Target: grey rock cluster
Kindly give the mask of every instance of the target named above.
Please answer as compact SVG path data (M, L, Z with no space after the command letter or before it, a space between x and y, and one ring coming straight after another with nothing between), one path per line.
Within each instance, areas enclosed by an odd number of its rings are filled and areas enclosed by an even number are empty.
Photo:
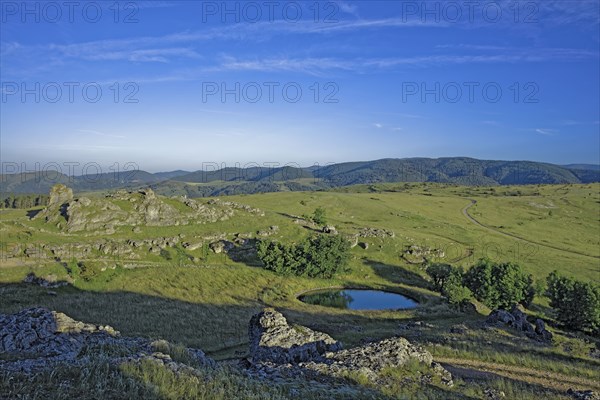
M544 321L540 319L536 319L534 326L527 319L524 309L521 305L514 305L510 312L502 309L493 310L486 320L487 324L495 325L500 324L511 327L517 330L525 333L528 337L542 341L550 341L552 338L552 333L546 330Z
M567 390L567 395L571 396L573 399L580 400L600 400L600 394L596 393L591 390L587 390L581 391L570 388L570 389Z
M250 206L234 202L228 201L223 201L217 198L218 199L213 199L208 202L208 204L215 205L232 209L242 210L243 211L261 216L264 216L264 212L258 208L254 208Z
M425 258L429 257L442 258L445 256L444 250L427 247L422 247L418 245L411 245L405 252L404 254L412 257L419 258Z
M359 230L358 236L364 238L379 238L383 239L388 238L394 238L395 234L393 231L384 229L376 228L366 227Z
M323 227L322 230L323 233L334 234L338 234L338 232L334 225L327 225Z
M59 281L55 275L49 275L45 277L38 277L35 273L31 272L23 279L23 283L27 283L37 285L46 288L56 288L68 285L72 282L64 281Z
M252 317L249 328L250 351L253 362L271 362L283 364L285 363L309 361L320 357L324 352L340 350L342 346L340 342L336 341L325 333L317 332L303 326L290 326L284 316L273 309L266 309Z
M13 314L0 314L0 354L7 356L0 357L0 369L8 371L30 373L45 369L50 369L59 364L82 365L91 361L95 349L102 349L102 355L109 358L110 362L118 363L153 356L153 349L149 339L122 337L116 330L109 326L97 325L77 321L64 314L43 308L29 308ZM213 366L214 362L198 349L187 349L190 354L200 365ZM111 347L115 356L105 352Z
M282 314L272 309L266 309L252 317L249 328L251 369L259 376L273 378L301 376L318 379L318 377L342 378L351 373L360 373L376 384L379 380L378 373L386 367L401 367L413 359L431 368L432 374L439 375L445 384L453 385L451 374L438 364L433 362L433 356L421 347L413 345L403 337L390 338L349 349L342 349L342 344L328 335L302 326L290 326Z
M271 226L270 226L268 230L259 230L256 232L257 236L266 237L270 236L277 233L279 231L279 227L275 225Z
M108 195L104 199L80 197L74 200L72 190L63 185L56 185L51 189L49 205L34 218L44 217L46 222L54 224L61 228L65 228L67 232L103 232L107 234L113 234L118 226L172 226L187 225L191 223L202 224L226 220L233 216L236 210L262 216L262 211L243 204L221 201L217 199L210 201L206 204L184 197L177 197L173 199L185 204L186 209L181 209L158 197L150 188L132 192L121 190Z

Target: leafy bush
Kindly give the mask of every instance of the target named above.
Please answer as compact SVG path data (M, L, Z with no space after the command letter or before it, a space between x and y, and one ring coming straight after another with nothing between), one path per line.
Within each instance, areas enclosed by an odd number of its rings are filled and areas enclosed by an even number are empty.
M435 291L441 292L447 279L448 279L452 270L452 266L448 264L438 263L432 263L426 267L426 272L432 280Z
M547 291L546 293L550 300L550 305L557 311L557 319L566 326L573 329L582 330L590 330L598 333L600 330L600 287L590 282L582 282L569 277L561 276L557 271L553 271L547 278Z
M495 263L488 259L480 259L478 263L468 270L464 276L464 283L472 292L475 298L491 308L503 308L507 309L518 303L528 306L532 302L535 291L533 287L533 279L531 275L526 275L519 265L511 262L505 263Z
M463 285L463 270L452 266L448 264L434 263L427 266L426 273L432 278L434 289L446 297L449 303L453 305L461 305L468 301L472 298L471 290Z
M461 306L468 302L472 297L473 295L470 289L463 285L464 274L461 268L451 268L450 272L445 282L441 292L447 299L450 304Z
M325 209L321 208L323 207L319 207L317 208L316 208L313 214L312 219L315 223L321 225L325 225L327 222Z
M299 276L330 278L346 266L349 255L349 244L342 236L324 235L317 234L296 245L286 245L272 241L259 241L257 249L258 256L264 264L265 269L271 270L280 274L291 274Z

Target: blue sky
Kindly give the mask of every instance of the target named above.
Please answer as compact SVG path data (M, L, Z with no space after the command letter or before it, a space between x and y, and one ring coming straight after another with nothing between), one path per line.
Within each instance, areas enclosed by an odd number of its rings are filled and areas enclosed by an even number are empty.
M1 2L1 161L35 169L35 163L97 163L104 167L131 162L145 170L200 169L204 163L270 163L307 165L382 158L464 156L486 159L529 160L557 163L600 163L599 1L503 1L489 2L437 1L233 2L80 2L71 9L62 2Z

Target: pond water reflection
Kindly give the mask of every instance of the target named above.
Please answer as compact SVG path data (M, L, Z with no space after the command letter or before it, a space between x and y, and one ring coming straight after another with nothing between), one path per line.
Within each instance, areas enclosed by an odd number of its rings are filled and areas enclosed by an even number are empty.
M299 300L308 304L318 305L343 309L360 310L376 310L399 309L408 309L418 307L418 302L405 296L399 294L377 290L349 289L339 289L337 290L315 291L300 296Z

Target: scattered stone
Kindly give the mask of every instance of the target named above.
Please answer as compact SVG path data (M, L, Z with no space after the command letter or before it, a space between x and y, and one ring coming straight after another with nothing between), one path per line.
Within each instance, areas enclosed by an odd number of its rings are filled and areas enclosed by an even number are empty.
M416 244L408 247L404 252L402 256L406 260L413 263L420 263L432 258L441 258L445 257L445 253L442 249L438 249L427 247L422 247Z
M499 400L504 398L506 396L504 392L493 388L486 388L484 391L485 399L495 400Z
M468 328L467 326L463 324L458 324L460 325L455 325L450 328L450 332L452 333L459 334L463 334L467 333L469 329Z
M23 283L34 284L46 288L56 288L64 286L69 285L69 282L65 281L59 281L55 275L49 275L44 278L35 276L35 273L31 272L23 279Z
M567 391L567 395L571 396L573 399L582 400L600 400L600 395L596 393L591 390L582 390L584 391L575 390L571 388L570 387Z
M29 373L47 369L51 370L58 364L66 364L74 366L83 365L91 361L90 349L115 349L114 353L119 355L110 356L113 353L103 351L104 356L108 356L110 362L117 364L146 357L152 350L151 342L147 339L139 338L121 337L120 333L108 325L97 325L80 322L73 319L62 313L51 311L45 308L29 308L13 314L0 314L0 353L10 355L6 358L0 358L0 370ZM197 349L187 349L190 356L200 366L214 366L214 361L205 356L203 352Z
M365 242L361 242L357 244L363 249L366 250L369 248L369 244Z
M552 338L552 333L546 330L544 321L540 319L536 320L535 328L527 319L523 306L519 304L513 306L510 312L502 309L493 310L486 320L486 324L493 325L501 324L512 328L518 331L523 332L530 338L542 341L550 341Z
M209 248L216 254L221 254L219 253L227 252L233 248L234 247L234 243L224 240L219 240L221 241L214 242L209 244Z
M322 230L323 233L334 234L334 235L338 233L335 227L336 226L329 225L327 225L323 227Z
M491 312L486 320L486 324L496 324L501 323L508 326L513 327L515 324L515 318L512 314L505 310L501 309L498 309Z
M369 238L379 238L383 239L388 238L394 238L395 234L393 231L384 229L376 228L371 228L367 227L361 229L358 233L358 237Z
M544 341L549 341L551 340L553 336L551 332L547 331L545 327L545 322L541 319L537 318L535 322L535 333L541 337Z
M356 247L359 243L358 238L359 238L357 234L352 234L354 235L346 235L346 238L350 244L350 248L352 248Z

